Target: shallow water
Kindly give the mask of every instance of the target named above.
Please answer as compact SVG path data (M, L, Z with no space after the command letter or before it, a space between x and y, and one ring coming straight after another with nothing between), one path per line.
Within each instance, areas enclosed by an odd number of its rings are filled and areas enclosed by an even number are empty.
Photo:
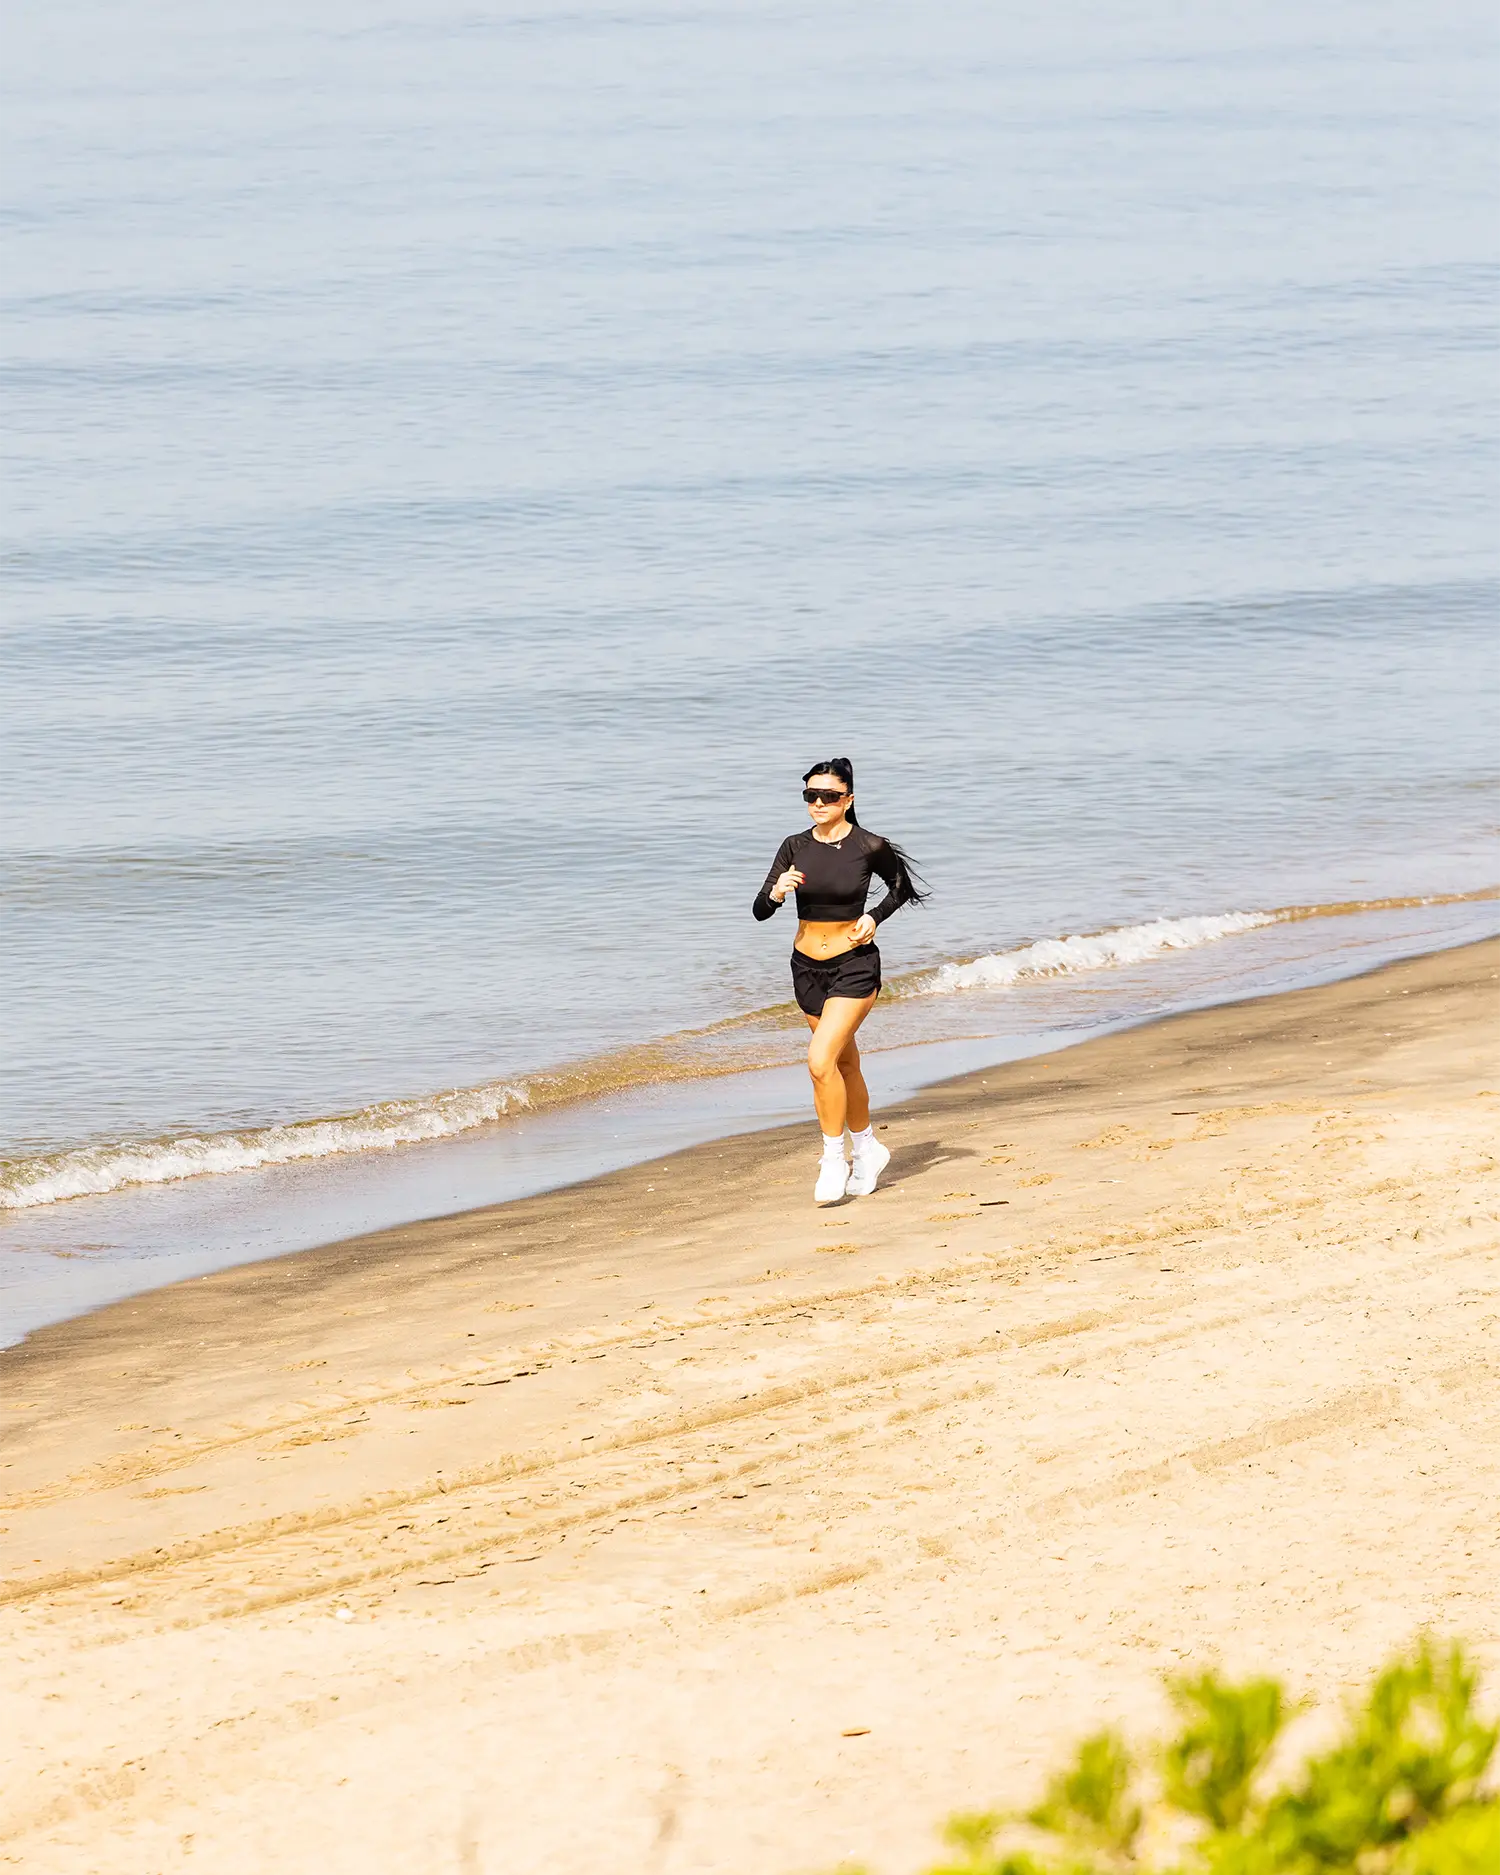
M1107 928L1329 901L1472 891L1498 880L1490 13L1476 5L1268 5L1241 15L1065 4L1023 23L992 7L463 9L402 3L223 10L64 0L11 23L5 115L11 147L5 679L8 811L0 835L7 1069L0 1079L0 1192L30 1199L80 1188L49 1169L67 1151L162 1176L181 1137L218 1139L456 1090L556 1091L548 1073L582 1063L574 1090L786 1058L782 1020L655 1045L784 1002L789 918L756 927L747 906L780 836L801 822L797 776L819 754L855 757L862 817L919 855L934 899L881 932L892 976ZM889 1039L1034 1032L968 992L893 1005ZM1060 986L1041 1028L1087 1023L1111 994L1093 971ZM1219 994L1251 981L1246 938L1204 950Z

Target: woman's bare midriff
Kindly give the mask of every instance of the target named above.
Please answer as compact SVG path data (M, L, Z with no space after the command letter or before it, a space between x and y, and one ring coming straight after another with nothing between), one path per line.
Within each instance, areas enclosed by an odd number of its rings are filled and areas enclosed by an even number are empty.
M799 923L794 943L795 950L811 958L825 961L859 947L853 935L858 921L821 922L804 920Z

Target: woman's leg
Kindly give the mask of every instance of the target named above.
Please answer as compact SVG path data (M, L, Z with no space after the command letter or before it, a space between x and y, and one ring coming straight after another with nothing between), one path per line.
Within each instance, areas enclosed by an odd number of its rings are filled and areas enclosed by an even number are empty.
M808 1066L813 1083L814 1101L822 1133L828 1138L841 1136L847 1123L859 1129L869 1124L868 1093L863 1079L855 1037L857 1030L877 999L874 994L864 998L828 997L820 1018L806 1018L813 1031L808 1053Z
M851 1132L861 1132L870 1125L869 1094L862 1072L861 1061L856 1038L852 1036L839 1058L838 1065L844 1082L846 1098L846 1125Z

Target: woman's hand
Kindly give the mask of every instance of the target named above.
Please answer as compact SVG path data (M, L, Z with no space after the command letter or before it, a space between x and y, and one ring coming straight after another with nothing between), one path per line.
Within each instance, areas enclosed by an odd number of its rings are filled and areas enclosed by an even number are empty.
M851 937L856 945L862 945L871 942L876 934L877 926L873 917L865 913L856 921L851 933Z
M771 890L770 897L778 904L783 903L787 895L804 884L805 875L797 869L793 868L787 870L780 876Z

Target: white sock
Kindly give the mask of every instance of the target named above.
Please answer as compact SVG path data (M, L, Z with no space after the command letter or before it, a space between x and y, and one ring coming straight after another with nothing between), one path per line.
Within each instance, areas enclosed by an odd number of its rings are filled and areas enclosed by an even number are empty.
M844 1158L844 1141L842 1133L837 1136L831 1136L823 1135L823 1156L827 1159L836 1159L840 1160Z
M856 1153L863 1147L873 1143L873 1125L868 1125L864 1129L857 1131L851 1129L850 1134L853 1149Z

